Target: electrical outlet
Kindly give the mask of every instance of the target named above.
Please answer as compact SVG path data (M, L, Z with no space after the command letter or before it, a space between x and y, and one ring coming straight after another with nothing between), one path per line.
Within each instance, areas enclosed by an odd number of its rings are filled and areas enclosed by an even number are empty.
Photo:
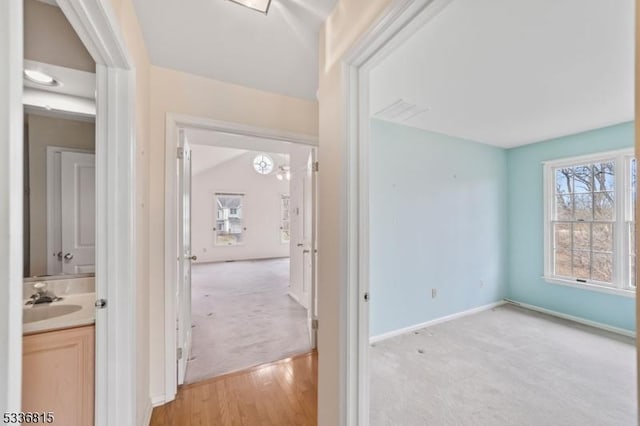
M431 293L431 297L434 298L438 297L437 296L437 289L435 288L433 288Z

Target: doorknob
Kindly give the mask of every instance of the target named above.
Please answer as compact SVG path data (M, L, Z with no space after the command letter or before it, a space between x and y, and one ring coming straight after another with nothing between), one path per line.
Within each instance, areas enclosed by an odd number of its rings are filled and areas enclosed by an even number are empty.
M299 243L298 242L297 247L303 247L304 244L303 243Z
M193 261L197 261L197 256L195 255L193 255L189 258Z
M70 253L66 253L64 256L64 258L67 262L68 261L72 260L74 256Z
M304 254L309 253L310 253L310 250L305 249L304 251L303 249L303 253L306 253Z

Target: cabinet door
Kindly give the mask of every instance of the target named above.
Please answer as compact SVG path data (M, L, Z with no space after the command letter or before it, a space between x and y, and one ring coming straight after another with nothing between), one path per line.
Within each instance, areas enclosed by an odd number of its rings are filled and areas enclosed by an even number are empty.
M94 326L89 326L25 336L23 340L23 365L22 410L33 412L54 412L55 424L71 426L93 426L94 419Z

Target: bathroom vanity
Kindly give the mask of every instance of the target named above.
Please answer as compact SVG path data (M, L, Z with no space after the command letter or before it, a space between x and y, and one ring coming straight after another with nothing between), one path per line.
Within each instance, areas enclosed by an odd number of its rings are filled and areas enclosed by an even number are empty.
M56 424L72 426L89 426L94 424L95 328L95 298L93 278L47 281L47 290L61 299L50 303L30 304L34 290L34 283L25 283L23 311L23 361L22 410L32 412L53 412Z

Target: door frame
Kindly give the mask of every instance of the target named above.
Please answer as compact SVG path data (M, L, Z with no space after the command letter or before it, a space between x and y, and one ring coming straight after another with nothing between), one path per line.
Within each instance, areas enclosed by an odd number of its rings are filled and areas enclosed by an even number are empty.
M0 412L19 412L21 407L22 333L22 326L23 234L23 186L23 126L22 93L23 79L22 75L23 59L23 0L5 0L0 2L0 73L0 130L2 140L8 142L0 144L0 184L0 280L3 284L0 288L0 343Z
M369 81L370 72L399 46L440 12L453 0L394 0L342 58L343 100L342 98L346 163L343 184L346 191L346 205L343 213L346 223L345 245L348 249L345 274L346 288L343 296L346 301L344 314L346 319L346 346L341 355L346 374L342 387L346 398L345 411L341 416L343 424L365 426L369 424L369 305L366 299L369 291L369 179L370 119Z
M165 148L165 221L165 280L164 284L165 302L165 389L163 402L153 401L157 404L169 402L175 399L177 391L177 352L176 317L175 285L178 279L177 254L177 205L178 185L176 163L176 156L181 130L189 128L207 130L214 132L306 145L313 147L318 147L318 138L313 136L248 125L168 112L166 119ZM230 146L227 144L219 144L211 143L212 146Z
M96 310L95 426L136 424L136 334L135 330L136 310L135 171L135 76L134 65L120 30L120 26L109 0L57 0L58 5L95 61L97 82L96 157L96 297L108 299L108 309ZM7 345L0 353L0 408L4 411L20 411L21 390L22 288L22 210L23 108L22 104L23 32L22 0L6 0L0 3L0 93L0 130L9 142L0 146L0 160L8 173L0 173L0 275L9 285L0 286L0 336Z

